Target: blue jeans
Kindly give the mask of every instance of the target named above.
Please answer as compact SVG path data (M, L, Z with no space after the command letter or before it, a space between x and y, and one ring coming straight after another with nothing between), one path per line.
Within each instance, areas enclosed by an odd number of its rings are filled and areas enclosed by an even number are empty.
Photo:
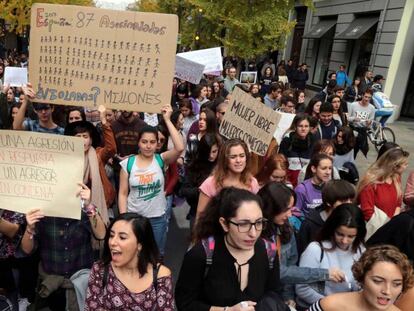
M166 214L161 215L163 216L149 218L153 231L155 240L156 242L161 256L165 256L164 255L166 240L167 223Z

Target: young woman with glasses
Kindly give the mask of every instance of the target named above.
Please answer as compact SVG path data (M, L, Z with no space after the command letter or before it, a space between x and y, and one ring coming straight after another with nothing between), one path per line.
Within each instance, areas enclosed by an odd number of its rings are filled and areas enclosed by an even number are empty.
M273 263L270 267L266 246L260 235L267 222L263 217L260 198L246 190L231 187L223 189L218 195L213 198L196 224L194 232L194 246L186 253L176 286L176 301L178 310L183 311L191 310L214 311L254 311L256 306L266 295L273 294L274 302L281 301L277 293L280 284L279 279L279 267L277 255L273 256Z

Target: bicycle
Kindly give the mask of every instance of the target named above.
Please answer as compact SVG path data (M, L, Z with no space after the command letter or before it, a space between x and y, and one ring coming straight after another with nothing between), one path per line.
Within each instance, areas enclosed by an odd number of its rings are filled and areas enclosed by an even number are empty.
M370 141L374 146L377 152L378 152L384 143L389 142L395 143L395 135L392 129L388 127L383 125L380 121L373 120L367 132L367 135Z

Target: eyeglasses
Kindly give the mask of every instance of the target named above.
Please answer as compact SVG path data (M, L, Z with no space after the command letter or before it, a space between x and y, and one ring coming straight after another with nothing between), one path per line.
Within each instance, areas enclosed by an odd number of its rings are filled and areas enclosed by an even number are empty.
M242 222L238 223L230 220L228 221L229 223L234 225L237 226L238 230L238 232L242 233L246 233L250 231L252 227L253 226L254 226L256 231L261 231L266 228L266 227L268 220L264 218L260 219L253 223L249 222Z

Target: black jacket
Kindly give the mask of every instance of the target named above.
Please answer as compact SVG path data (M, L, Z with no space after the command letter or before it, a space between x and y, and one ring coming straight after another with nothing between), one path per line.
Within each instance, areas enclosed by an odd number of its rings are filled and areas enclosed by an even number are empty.
M300 256L309 244L316 239L318 233L324 224L324 220L321 218L320 213L322 210L322 206L319 206L313 210L310 210L309 214L305 218L302 224L296 240L297 240L298 255Z
M394 217L387 223L378 229L371 238L367 241L367 245L386 244L390 244L395 246L402 252L407 255L408 259L413 263L414 259L414 209L411 209L408 211L400 214Z

